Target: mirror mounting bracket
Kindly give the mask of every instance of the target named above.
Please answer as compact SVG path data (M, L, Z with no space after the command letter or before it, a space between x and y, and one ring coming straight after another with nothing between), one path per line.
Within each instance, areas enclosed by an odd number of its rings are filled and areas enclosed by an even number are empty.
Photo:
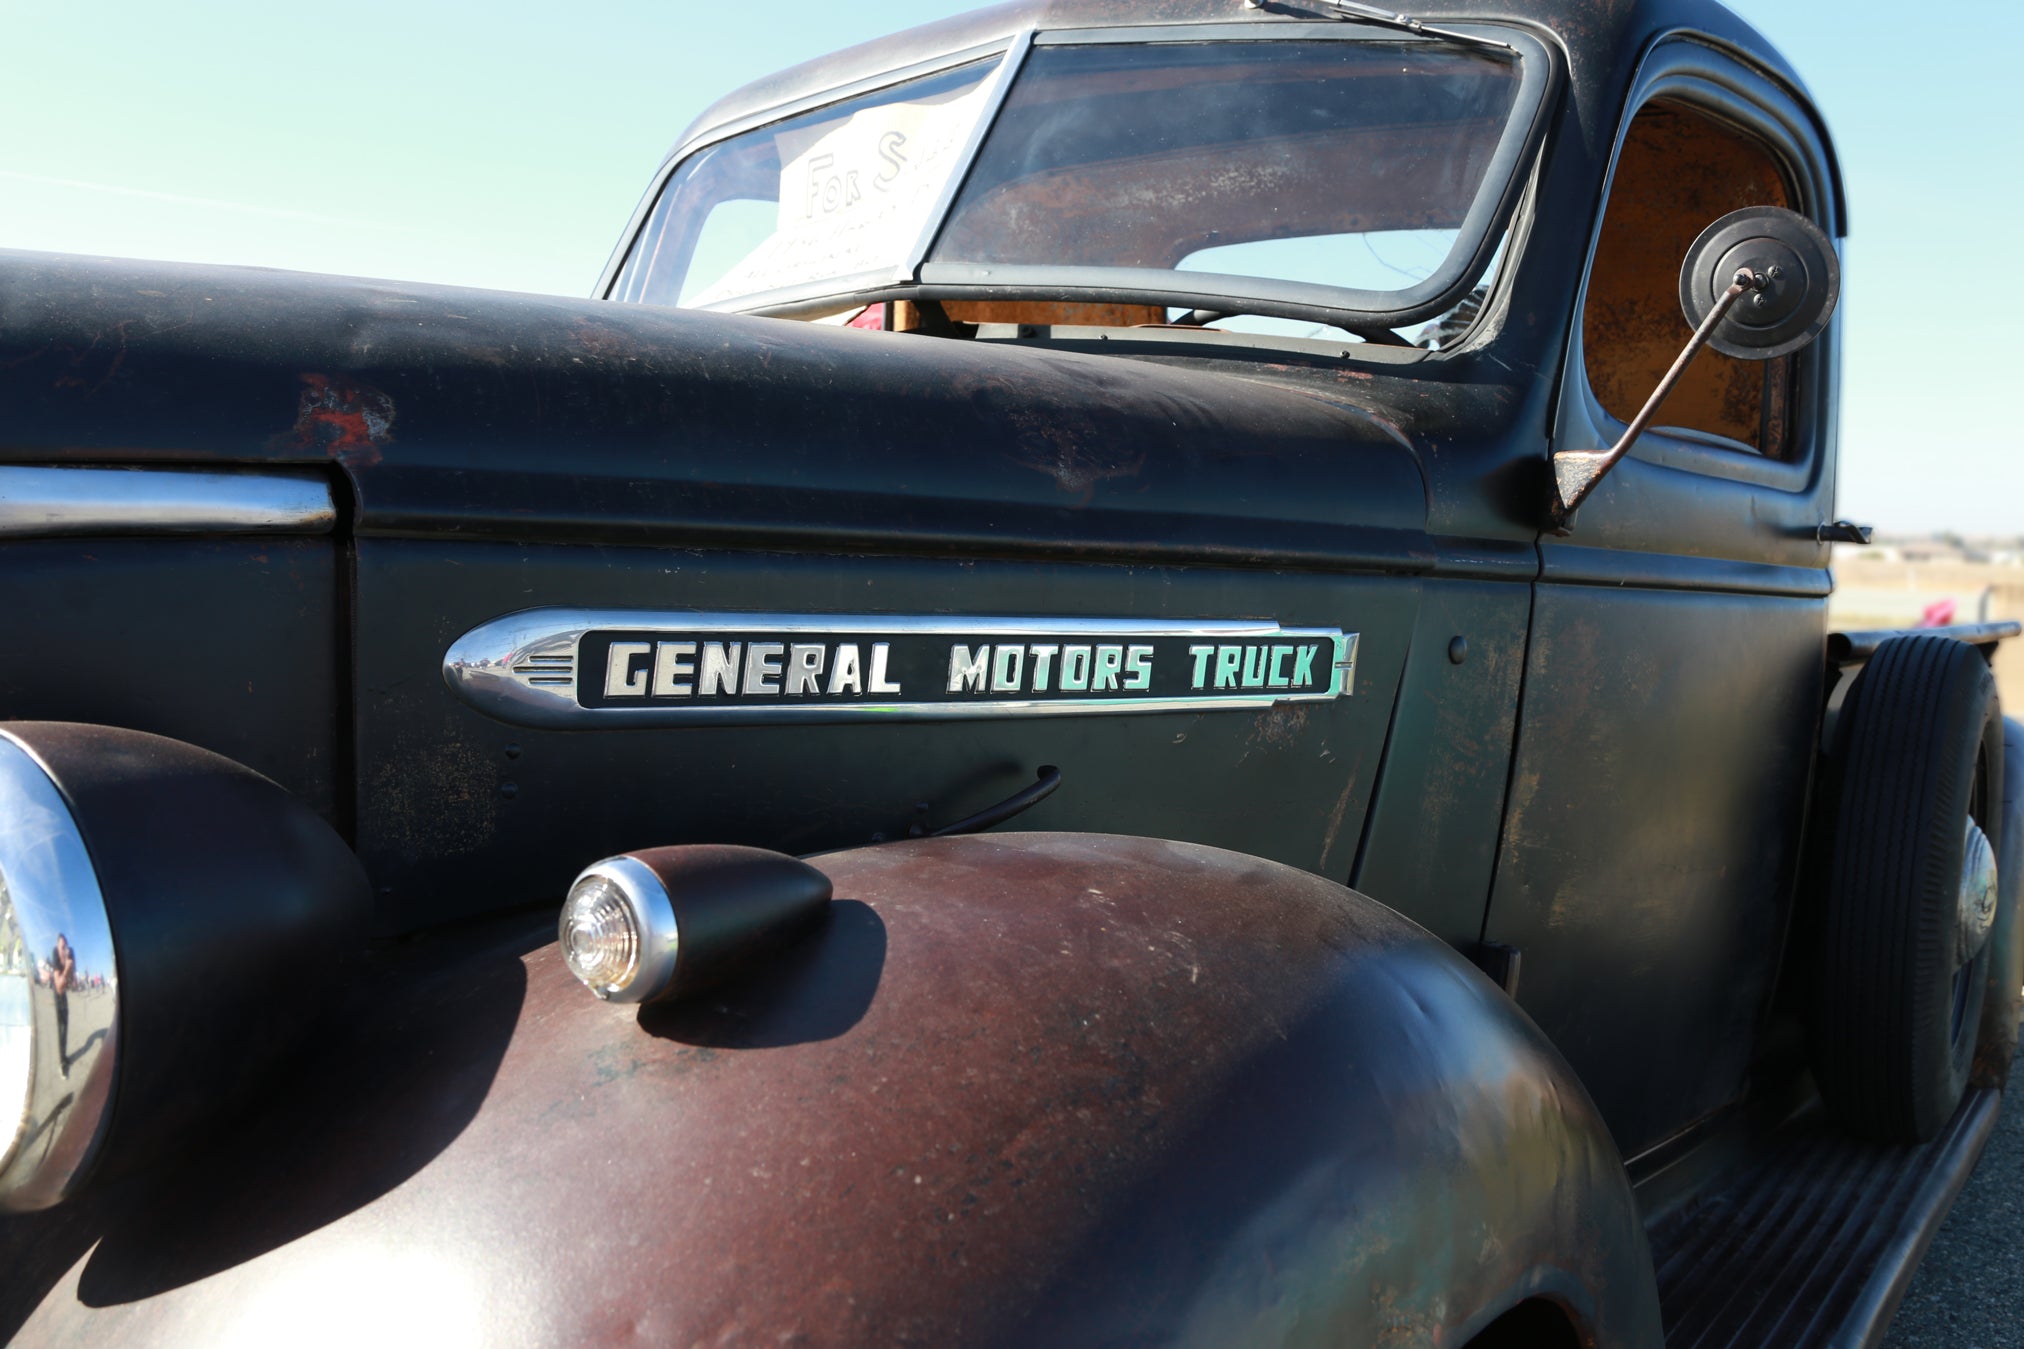
M1693 335L1616 443L1606 450L1563 450L1552 454L1553 482L1547 504L1547 528L1563 537L1571 532L1574 512L1648 427L1697 354L1706 346L1735 359L1768 360L1802 349L1825 329L1839 299L1839 264L1832 240L1810 219L1781 207L1755 206L1731 212L1709 225L1689 249L1680 271L1680 301ZM1737 310L1744 295L1750 295L1750 304Z

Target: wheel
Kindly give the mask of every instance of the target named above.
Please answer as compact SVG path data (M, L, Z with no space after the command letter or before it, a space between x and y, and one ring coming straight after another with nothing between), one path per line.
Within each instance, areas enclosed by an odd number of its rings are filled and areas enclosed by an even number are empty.
M2024 724L2007 716L2003 723L2004 755L2000 846L1997 852L1998 901L1989 942L1990 981L1970 1083L1975 1086L2002 1090L2007 1084L2018 1049L2020 1015L2024 1015L2024 904Z
M1977 649L1951 638L1916 636L1885 642L1852 683L1842 713L1838 778L1813 1023L1813 1064L1821 1094L1835 1118L1852 1132L1881 1141L1914 1142L1932 1137L1953 1113L1968 1082L1988 983L1989 933L1996 906L1995 850L2000 846L2002 727L1993 677Z

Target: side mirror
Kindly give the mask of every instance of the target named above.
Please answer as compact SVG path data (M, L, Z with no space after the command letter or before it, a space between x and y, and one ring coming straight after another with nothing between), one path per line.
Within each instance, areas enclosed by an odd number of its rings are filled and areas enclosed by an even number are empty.
M1803 348L1823 331L1838 301L1839 275L1838 259L1826 234L1804 216L1777 207L1752 207L1727 214L1704 231L1688 251L1680 275L1680 299L1686 319L1698 332L1741 270L1763 279L1745 298L1739 300L1708 336L1707 344L1721 354L1744 359L1768 360Z
M1682 351L1617 443L1607 450L1561 451L1554 455L1554 492L1549 511L1554 533L1569 533L1573 512L1651 423L1661 405L1704 345L1733 358L1768 360L1803 348L1825 329L1839 298L1839 263L1826 233L1802 215L1777 207L1750 207L1728 214L1710 225L1689 248L1680 273L1681 308L1694 331Z

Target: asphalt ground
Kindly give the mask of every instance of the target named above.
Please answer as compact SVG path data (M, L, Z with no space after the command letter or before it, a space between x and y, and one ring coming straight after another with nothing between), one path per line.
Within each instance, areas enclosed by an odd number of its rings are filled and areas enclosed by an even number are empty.
M2007 1090L1997 1125L1981 1159L1914 1276L1884 1342L1885 1349L1991 1349L2024 1345L2024 1091ZM2024 1061L2013 1070L2012 1083L2024 1088Z

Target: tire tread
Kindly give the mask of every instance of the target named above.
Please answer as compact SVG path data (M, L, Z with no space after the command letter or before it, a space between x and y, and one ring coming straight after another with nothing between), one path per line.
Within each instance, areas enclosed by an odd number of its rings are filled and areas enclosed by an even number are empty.
M1948 1027L1931 991L1935 979L1951 979L1953 923L1950 901L1959 864L1959 824L1969 809L1977 747L1994 712L1993 682L1979 653L1964 643L1935 635L1886 642L1858 676L1845 705L1841 796L1836 813L1815 1038L1815 1071L1824 1096L1843 1124L1866 1136L1905 1142L1929 1136L1942 1125L1960 1091L1950 1053Z

